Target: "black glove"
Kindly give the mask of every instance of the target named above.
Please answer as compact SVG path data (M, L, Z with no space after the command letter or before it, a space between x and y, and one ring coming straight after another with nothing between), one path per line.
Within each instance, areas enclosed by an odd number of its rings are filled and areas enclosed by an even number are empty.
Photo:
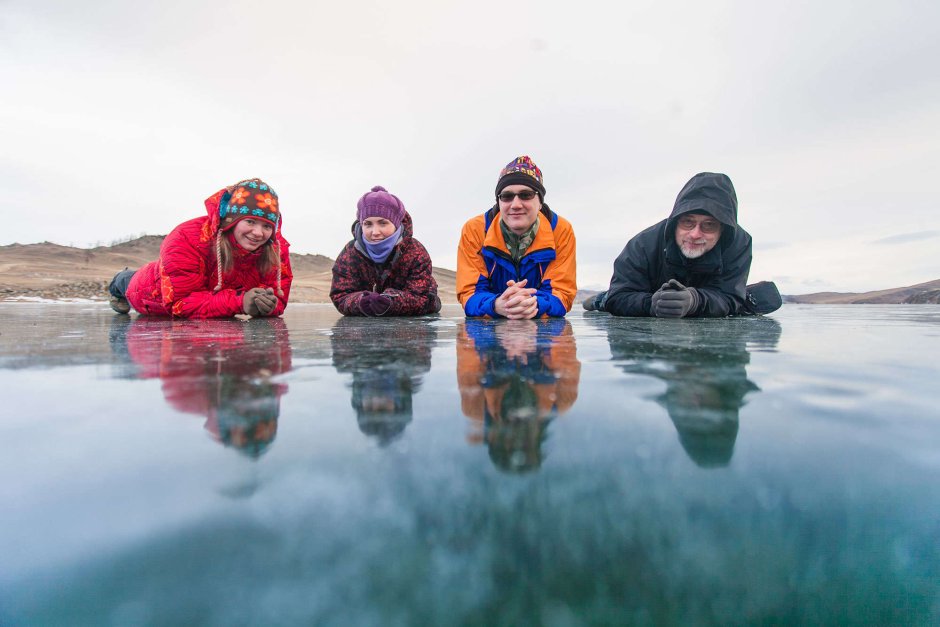
M378 293L368 292L361 297L359 303L359 310L366 316L381 316L387 313L391 307L392 302L390 297Z
M651 314L656 317L677 318L685 317L691 312L697 311L700 303L700 296L695 288L687 288L675 279L671 279L668 283L664 284L652 297L651 304Z
M260 312L254 298L259 294L264 294L264 290L260 288L253 288L246 291L243 296L243 309L244 313L255 317L260 315Z
M588 297L582 301L582 307L587 311L604 311L602 305L608 293L605 291L596 295Z
M256 294L254 303L258 310L260 316L268 316L273 312L277 304L277 299L274 294L273 289L268 288L259 294Z

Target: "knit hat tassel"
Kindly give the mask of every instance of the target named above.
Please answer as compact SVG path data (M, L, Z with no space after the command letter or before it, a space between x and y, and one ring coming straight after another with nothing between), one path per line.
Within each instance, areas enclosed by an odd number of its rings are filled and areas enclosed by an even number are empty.
M217 271L218 277L217 284L214 289L214 291L218 291L222 288L223 276L223 269L221 255L221 243L222 231L218 230L216 236L216 243L215 245L217 261Z
M284 294L281 285L282 274L281 251L281 246L279 238L276 243L277 247L277 255L278 259L276 280L277 286L277 293L280 298L284 298Z

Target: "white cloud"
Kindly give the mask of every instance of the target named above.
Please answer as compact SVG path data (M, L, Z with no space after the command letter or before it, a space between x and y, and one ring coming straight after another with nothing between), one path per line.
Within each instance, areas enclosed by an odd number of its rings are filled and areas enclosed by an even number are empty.
M917 232L900 234L894 235L876 240L871 243L875 244L892 245L906 244L911 242L940 237L940 231L934 230L926 230Z

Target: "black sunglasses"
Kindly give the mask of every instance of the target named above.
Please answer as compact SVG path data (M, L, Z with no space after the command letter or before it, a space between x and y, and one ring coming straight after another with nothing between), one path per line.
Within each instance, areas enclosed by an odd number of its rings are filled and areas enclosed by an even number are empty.
M518 192L514 192L504 191L497 195L498 199L503 202L512 202L517 195L521 201L526 201L533 199L537 194L537 192L530 190L523 190Z

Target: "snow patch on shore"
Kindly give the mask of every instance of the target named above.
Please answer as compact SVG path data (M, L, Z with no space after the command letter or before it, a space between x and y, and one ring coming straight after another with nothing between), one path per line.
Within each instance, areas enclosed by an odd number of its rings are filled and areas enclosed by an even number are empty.
M80 298L67 298L51 299L33 296L13 296L5 299L1 302L19 302L30 303L53 304L90 304L105 303L104 299Z

